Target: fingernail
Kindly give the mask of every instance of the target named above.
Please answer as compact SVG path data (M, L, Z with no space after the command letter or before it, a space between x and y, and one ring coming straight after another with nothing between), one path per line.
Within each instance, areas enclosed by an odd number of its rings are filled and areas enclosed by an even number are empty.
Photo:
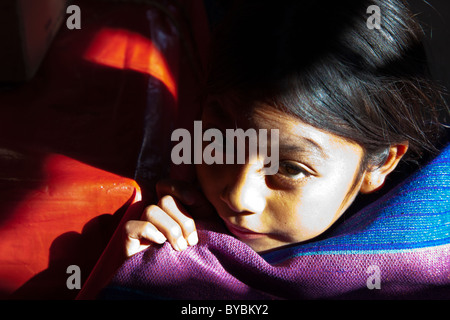
M164 243L167 240L165 236L160 232L159 232L157 233L156 233L155 237L155 241L160 244Z
M186 240L182 237L181 237L177 240L176 245L177 246L179 251L182 251L186 249L187 248L187 244Z
M196 245L198 242L198 236L196 231L193 232L188 236L187 241L190 246Z

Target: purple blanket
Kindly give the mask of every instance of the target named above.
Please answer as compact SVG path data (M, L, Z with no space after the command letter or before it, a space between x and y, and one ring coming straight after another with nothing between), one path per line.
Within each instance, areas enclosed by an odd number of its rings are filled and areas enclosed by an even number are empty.
M271 252L261 256L240 241L229 235L219 226L199 226L199 244L182 252L174 251L168 243L161 246L154 246L128 259L118 271L112 281L102 292L100 297L106 299L280 299L367 298L450 298L450 147L432 162L381 199L346 220L325 239L296 245Z

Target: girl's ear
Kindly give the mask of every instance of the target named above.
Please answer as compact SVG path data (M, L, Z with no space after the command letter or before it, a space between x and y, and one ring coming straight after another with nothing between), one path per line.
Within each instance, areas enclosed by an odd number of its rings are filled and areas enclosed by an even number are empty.
M404 143L393 145L389 148L389 153L384 163L380 166L375 167L367 169L364 175L361 186L360 191L362 193L370 193L379 189L384 185L385 179L396 167L401 159L404 155L408 149L408 142L404 142Z

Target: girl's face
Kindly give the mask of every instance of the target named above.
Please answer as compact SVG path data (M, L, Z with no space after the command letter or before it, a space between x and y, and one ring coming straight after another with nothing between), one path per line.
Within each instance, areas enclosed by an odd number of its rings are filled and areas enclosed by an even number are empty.
M279 171L273 175L263 175L261 163L265 160L255 161L248 161L244 164L201 164L196 166L199 182L205 195L217 211L231 233L256 251L261 252L285 245L305 241L319 235L330 227L343 213L356 197L361 183L354 184L358 176L359 168L363 155L363 149L358 145L304 123L296 118L267 106L252 108L245 116L239 108L231 103L212 101L206 105L202 118L203 129L217 128L222 130L240 128L254 128L258 133L258 129L279 129Z

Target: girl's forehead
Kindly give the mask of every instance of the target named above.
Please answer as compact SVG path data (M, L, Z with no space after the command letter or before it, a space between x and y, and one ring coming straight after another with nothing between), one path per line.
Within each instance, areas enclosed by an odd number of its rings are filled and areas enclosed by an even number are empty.
M257 130L264 129L270 130L275 129L279 130L279 140L281 149L293 149L312 150L323 158L328 158L329 150L346 148L348 147L360 150L360 146L356 144L325 130L317 128L306 123L297 117L291 114L278 109L268 104L260 102L251 102L243 103L237 99L214 99L209 101L204 109L204 120L211 120L215 125L219 126L223 129L230 129L241 128L245 129L252 128Z

